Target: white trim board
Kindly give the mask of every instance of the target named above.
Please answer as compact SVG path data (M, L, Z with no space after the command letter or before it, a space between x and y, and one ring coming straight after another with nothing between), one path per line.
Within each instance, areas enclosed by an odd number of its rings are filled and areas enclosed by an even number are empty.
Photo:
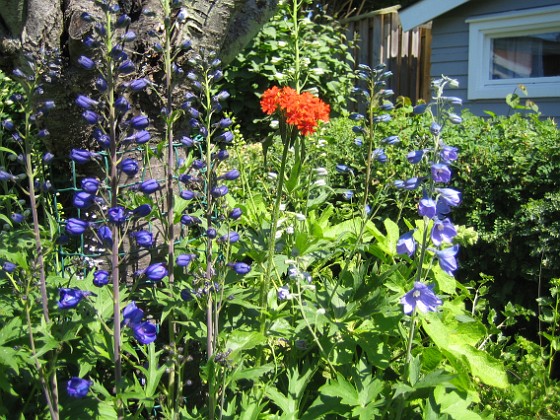
M418 26L428 22L441 15L471 0L423 0L399 12L399 16L403 30L404 31L408 31Z

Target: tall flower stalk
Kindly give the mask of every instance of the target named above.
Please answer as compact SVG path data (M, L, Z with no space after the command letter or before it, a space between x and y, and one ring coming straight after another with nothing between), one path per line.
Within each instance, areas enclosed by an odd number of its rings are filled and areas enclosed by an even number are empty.
M35 335L33 331L31 314L33 306L34 280L38 277L43 321L47 326L50 321L46 278L47 266L46 255L48 250L42 237L41 228L44 220L48 221L51 210L47 196L52 189L51 181L47 177L47 168L54 156L48 152L43 154L44 147L41 143L49 134L45 124L47 115L55 106L54 102L44 98L44 83L51 81L58 76L58 60L55 55L42 51L42 57L36 57L31 54L27 56L26 68L16 68L14 75L22 88L23 94L13 94L13 99L23 114L21 130L10 121L3 121L3 128L12 133L15 146L20 149L21 154L13 153L23 166L23 174L16 177L3 170L3 181L27 180L26 187L22 187L23 194L28 197L31 216L34 242L34 250L26 283L24 304L31 351L50 414L53 419L59 419L58 386L56 371L56 354L52 350L47 353L48 363L41 362L37 352ZM11 218L15 224L24 224L25 216L20 213L12 213ZM8 272L20 271L14 263L12 268L9 263Z
M272 272L274 264L274 260L277 228L285 178L288 152L298 139L303 143L306 136L315 132L319 120L328 122L330 107L321 100L308 92L299 93L290 87L279 88L273 87L263 93L261 100L261 109L268 115L276 115L279 121L280 135L283 145L283 149L277 181L275 199L272 211L270 229L268 240L268 251L263 280L261 287L260 299L263 315L266 311L268 290L273 279ZM261 321L261 329L265 329L265 323Z

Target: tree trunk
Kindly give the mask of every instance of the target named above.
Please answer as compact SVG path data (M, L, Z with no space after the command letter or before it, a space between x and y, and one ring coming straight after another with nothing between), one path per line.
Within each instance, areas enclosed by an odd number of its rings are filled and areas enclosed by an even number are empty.
M83 36L91 30L91 24L82 20L80 16L84 11L94 16L100 13L96 2L85 0L0 0L0 68L8 73L21 62L24 49L35 53L41 48L60 51L64 63L61 77L52 88L45 91L45 96L55 101L56 109L49 115L50 147L57 156L66 155L71 147L88 146L88 131L81 119L79 110L73 104L77 94L89 91L92 84L91 73L83 70L77 64L78 57L87 52L81 42ZM277 0L186 0L187 20L185 27L185 38L177 41L191 40L194 50L201 49L216 51L224 63L230 61L272 16L277 7ZM137 52L137 68L142 70L142 77L149 77L157 81L157 77L150 73L159 69L146 64L146 59L157 63L157 57L145 57L153 41L148 35L149 31L160 31L162 11L161 0L118 0L119 8L131 17L130 29L139 37L128 46ZM144 10L154 11L156 18L147 16Z

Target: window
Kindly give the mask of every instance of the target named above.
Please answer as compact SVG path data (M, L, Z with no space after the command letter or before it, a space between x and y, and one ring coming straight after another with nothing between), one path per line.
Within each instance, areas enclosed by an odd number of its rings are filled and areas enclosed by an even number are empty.
M551 6L476 17L467 20L469 31L468 98L475 99L503 98L514 91L518 84L526 85L530 97L553 97L560 96L560 6Z

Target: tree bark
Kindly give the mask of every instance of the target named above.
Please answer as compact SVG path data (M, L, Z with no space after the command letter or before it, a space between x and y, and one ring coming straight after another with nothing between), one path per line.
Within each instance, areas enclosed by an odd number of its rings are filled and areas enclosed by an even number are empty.
M81 42L83 36L91 30L91 24L82 20L80 16L84 11L95 16L101 13L94 1L82 0L0 0L0 69L8 73L14 68L21 64L25 50L37 53L41 48L60 51L64 64L61 78L51 88L45 89L45 96L55 101L57 108L49 117L50 147L56 154L66 154L71 147L88 146L88 131L81 120L79 112L73 104L77 94L87 92L92 84L92 74L81 69L77 63L78 56L88 53ZM225 64L231 60L272 16L276 10L277 0L184 0L185 7L188 12L184 39L190 39L195 50L205 49L215 51ZM148 31L161 31L162 0L118 0L121 10L131 17L130 29L136 32L138 38L127 46L139 53L134 55L142 76L158 80L151 72L159 70L157 66L146 65L146 61L157 62L157 57L146 57L153 41L148 35ZM143 10L155 12L156 18L147 16Z

